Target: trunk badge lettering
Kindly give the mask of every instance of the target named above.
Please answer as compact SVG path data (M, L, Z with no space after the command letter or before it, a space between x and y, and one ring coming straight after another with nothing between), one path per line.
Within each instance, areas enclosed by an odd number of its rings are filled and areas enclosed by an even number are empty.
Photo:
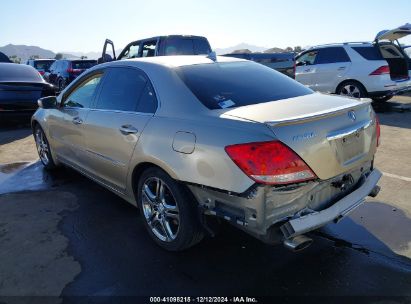
M352 121L356 121L356 115L354 111L349 111L347 115L348 115L348 116Z
M307 132L307 133L296 135L292 137L292 140L295 141L300 141L307 140L317 137L317 134L314 132Z

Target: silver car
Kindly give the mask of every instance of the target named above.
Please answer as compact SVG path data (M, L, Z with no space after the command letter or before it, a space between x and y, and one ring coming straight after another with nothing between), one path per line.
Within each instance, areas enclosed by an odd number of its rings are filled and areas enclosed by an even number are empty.
M47 170L63 165L71 167L104 186L140 209L147 231L156 243L169 251L183 250L197 243L207 234L213 234L216 222L227 221L267 243L283 243L293 251L307 247L313 241L304 234L333 221L337 221L361 204L367 196L377 194L381 173L372 166L379 138L379 126L377 118L369 102L315 93L292 79L260 64L235 58L206 56L167 56L113 62L97 65L79 77L57 97L47 97L39 100L39 108L32 118L32 126L40 158Z

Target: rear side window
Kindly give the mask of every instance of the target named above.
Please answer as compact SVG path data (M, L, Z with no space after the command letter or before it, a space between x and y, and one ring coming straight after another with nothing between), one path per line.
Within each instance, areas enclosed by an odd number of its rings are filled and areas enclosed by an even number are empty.
M376 47L371 46L369 47L352 47L353 51L354 50L364 58L364 59L369 60L384 60L380 52Z
M96 66L96 61L72 61L71 64L71 68L74 69L87 69L93 67L95 64Z
M193 39L194 45L194 51L196 55L201 54L199 55L208 54L212 51L211 50L210 46L207 40L203 39Z
M140 71L136 69L126 68L111 68L101 90L96 106L97 109L124 111L153 112L155 111L156 103L153 91L146 76ZM144 102L144 106L140 106L140 102Z
M311 94L313 91L288 77L267 67L257 63L251 62L228 62L222 63L203 64L179 67L175 69L178 75L186 85L201 102L205 106L210 109L221 109L233 107L237 107L273 101Z
M319 53L318 55L315 63L318 64L341 63L339 62L350 62L350 59L345 50L343 47L326 47L328 48L323 48L319 49Z

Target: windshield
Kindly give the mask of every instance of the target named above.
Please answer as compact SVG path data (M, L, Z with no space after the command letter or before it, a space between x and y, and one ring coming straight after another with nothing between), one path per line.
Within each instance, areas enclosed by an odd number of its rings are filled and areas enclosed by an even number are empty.
M96 66L96 61L72 61L71 65L72 67L72 69L87 69L93 67L95 64Z
M50 68L51 64L55 61L53 60L44 60L40 61L35 61L34 66L37 70L41 70L46 71Z
M226 62L224 63L200 64L180 67L175 69L178 75L198 99L209 109L220 109L232 107L237 107L296 97L313 93L313 91L290 78L274 70L260 64L252 62Z

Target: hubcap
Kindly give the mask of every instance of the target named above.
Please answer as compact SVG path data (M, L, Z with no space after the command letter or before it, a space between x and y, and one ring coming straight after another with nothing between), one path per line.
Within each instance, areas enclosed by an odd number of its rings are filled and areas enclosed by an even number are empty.
M361 98L361 93L360 89L356 86L351 84L349 84L345 86L341 89L340 95L342 95L357 98Z
M49 152L49 148L44 136L43 132L39 129L37 129L35 133L35 140L38 153L40 158L44 165L48 165L49 161L48 152Z
M150 177L143 183L142 190L142 206L145 219L152 231L161 241L170 242L176 238L179 231L180 221L179 212L176 200L167 184L159 178L155 177Z

